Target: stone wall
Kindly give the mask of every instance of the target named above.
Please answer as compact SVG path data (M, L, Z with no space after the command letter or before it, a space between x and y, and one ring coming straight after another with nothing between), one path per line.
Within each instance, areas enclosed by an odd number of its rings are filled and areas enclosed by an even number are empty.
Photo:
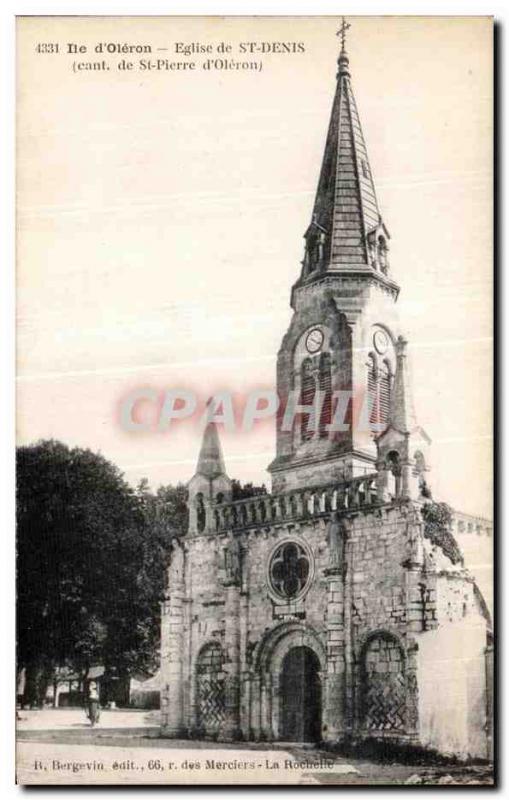
M450 623L445 623L435 630L423 633L419 639L418 662L419 704L419 738L421 744L445 754L463 757L489 757L488 742L486 734L486 678L485 663L486 631L482 618L476 617Z

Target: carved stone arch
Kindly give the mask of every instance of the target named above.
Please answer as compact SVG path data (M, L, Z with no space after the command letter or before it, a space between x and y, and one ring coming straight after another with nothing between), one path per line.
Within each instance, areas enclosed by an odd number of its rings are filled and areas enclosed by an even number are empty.
M387 324L380 322L378 316L373 315L369 321L371 324L365 328L362 345L367 351L376 352L376 356L379 363L379 370L385 360L390 368L391 375L395 375L396 361L396 349L397 337L392 330ZM385 350L381 351L377 348L375 341L378 333L386 334L388 344Z
M391 471L394 476L398 477L401 473L402 460L402 455L398 447L393 447L386 453L385 460L386 468Z
M326 649L317 632L309 626L296 621L281 624L268 631L256 647L253 656L253 661L256 683L260 695L255 701L259 711L260 730L263 737L270 740L279 740L283 735L283 726L284 698L282 694L284 680L283 669L288 659L297 652L309 654L317 666L314 674L315 680L322 684L326 671ZM321 699L318 713L321 718L323 698Z
M403 639L398 630L389 626L386 627L374 629L358 637L355 648L356 660L360 660L367 647L369 646L370 641L378 637L388 636L394 639L402 650L403 657L406 659L406 647Z
M387 336L393 348L396 344L398 337L394 334L392 329L384 322L380 322L377 317L373 314L371 317L371 327L368 332L369 337L371 338L374 332L378 329L382 330Z
M286 651L297 645L308 646L315 651L320 663L321 670L325 672L327 659L325 647L316 631L309 626L297 621L292 621L275 626L267 632L255 648L253 655L253 663L256 671L266 671L271 669L275 666L280 666Z

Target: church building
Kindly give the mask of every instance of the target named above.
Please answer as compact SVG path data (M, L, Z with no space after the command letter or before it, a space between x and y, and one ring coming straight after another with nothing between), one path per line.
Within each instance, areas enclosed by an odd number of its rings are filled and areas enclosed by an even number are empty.
M269 467L272 492L234 500L215 424L206 427L194 477L189 482L189 526L186 535L173 541L161 630L161 711L163 736L227 741L314 742L328 745L372 739L427 748L464 757L490 755L489 688L490 621L485 603L450 531L429 524L433 504L429 471L430 439L415 419L407 363L407 343L399 325L396 306L400 289L391 275L389 231L381 213L353 91L343 35L330 123L300 274L290 293L293 315L277 356L277 389L282 407L293 397L297 413L290 427L278 416L276 454ZM333 424L341 410L341 424Z

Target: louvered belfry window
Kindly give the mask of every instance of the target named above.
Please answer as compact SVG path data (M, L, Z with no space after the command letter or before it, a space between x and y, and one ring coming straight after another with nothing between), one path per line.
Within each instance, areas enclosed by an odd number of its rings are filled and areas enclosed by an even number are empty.
M308 358L303 361L301 369L301 388L300 403L303 405L312 405L315 399L315 388L316 390L315 378L312 369L312 360ZM301 416L301 441L308 441L312 439L314 434L313 425L313 414L302 413Z
M378 373L376 361L374 356L370 355L368 363L367 385L368 399L368 407L370 410L370 416L369 418L370 424L376 424L379 420L378 384Z
M374 354L370 354L367 369L367 388L370 413L370 424L387 424L389 419L391 401L392 379L392 374L390 365L385 359L379 367L376 358Z
M329 353L322 353L320 358L319 371L319 388L322 395L322 404L319 428L319 434L320 438L327 438L329 434L327 427L331 424L332 418L332 386L331 363L331 357Z
M391 396L391 385L392 377L390 367L388 363L385 360L380 371L379 386L379 421L385 425L389 419Z

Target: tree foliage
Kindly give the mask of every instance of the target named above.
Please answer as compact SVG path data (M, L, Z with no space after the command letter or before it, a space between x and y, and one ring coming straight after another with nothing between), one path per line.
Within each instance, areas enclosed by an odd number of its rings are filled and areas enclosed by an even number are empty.
M258 486L250 482L245 484L243 484L236 479L232 479L232 500L234 501L251 498L251 497L268 494L265 484Z
M27 693L37 694L57 666L68 665L85 676L92 664L102 664L108 672L123 676L137 671L154 669L158 652L160 604L163 594L168 548L172 536L182 534L186 525L185 487L164 487L152 495L143 483L135 491L128 485L118 468L101 456L86 449L72 448L52 440L18 448L17 456L17 624L18 668L26 667Z
M443 502L429 502L424 504L421 511L424 521L424 535L430 540L432 544L438 546L442 551L451 561L454 564L463 562L463 557L460 549L451 531L453 512L449 505Z
M160 637L160 603L163 598L171 540L184 534L188 527L187 490L184 485L162 486L153 493L144 479L135 490L126 482L120 470L101 455L87 449L70 448L61 442L50 440L18 448L17 455L17 622L18 668L26 670L26 702L40 702L56 669L66 668L85 677L92 666L103 665L107 676L124 677L140 672L152 673L157 669ZM232 485L233 500L266 494L266 488L233 480Z

